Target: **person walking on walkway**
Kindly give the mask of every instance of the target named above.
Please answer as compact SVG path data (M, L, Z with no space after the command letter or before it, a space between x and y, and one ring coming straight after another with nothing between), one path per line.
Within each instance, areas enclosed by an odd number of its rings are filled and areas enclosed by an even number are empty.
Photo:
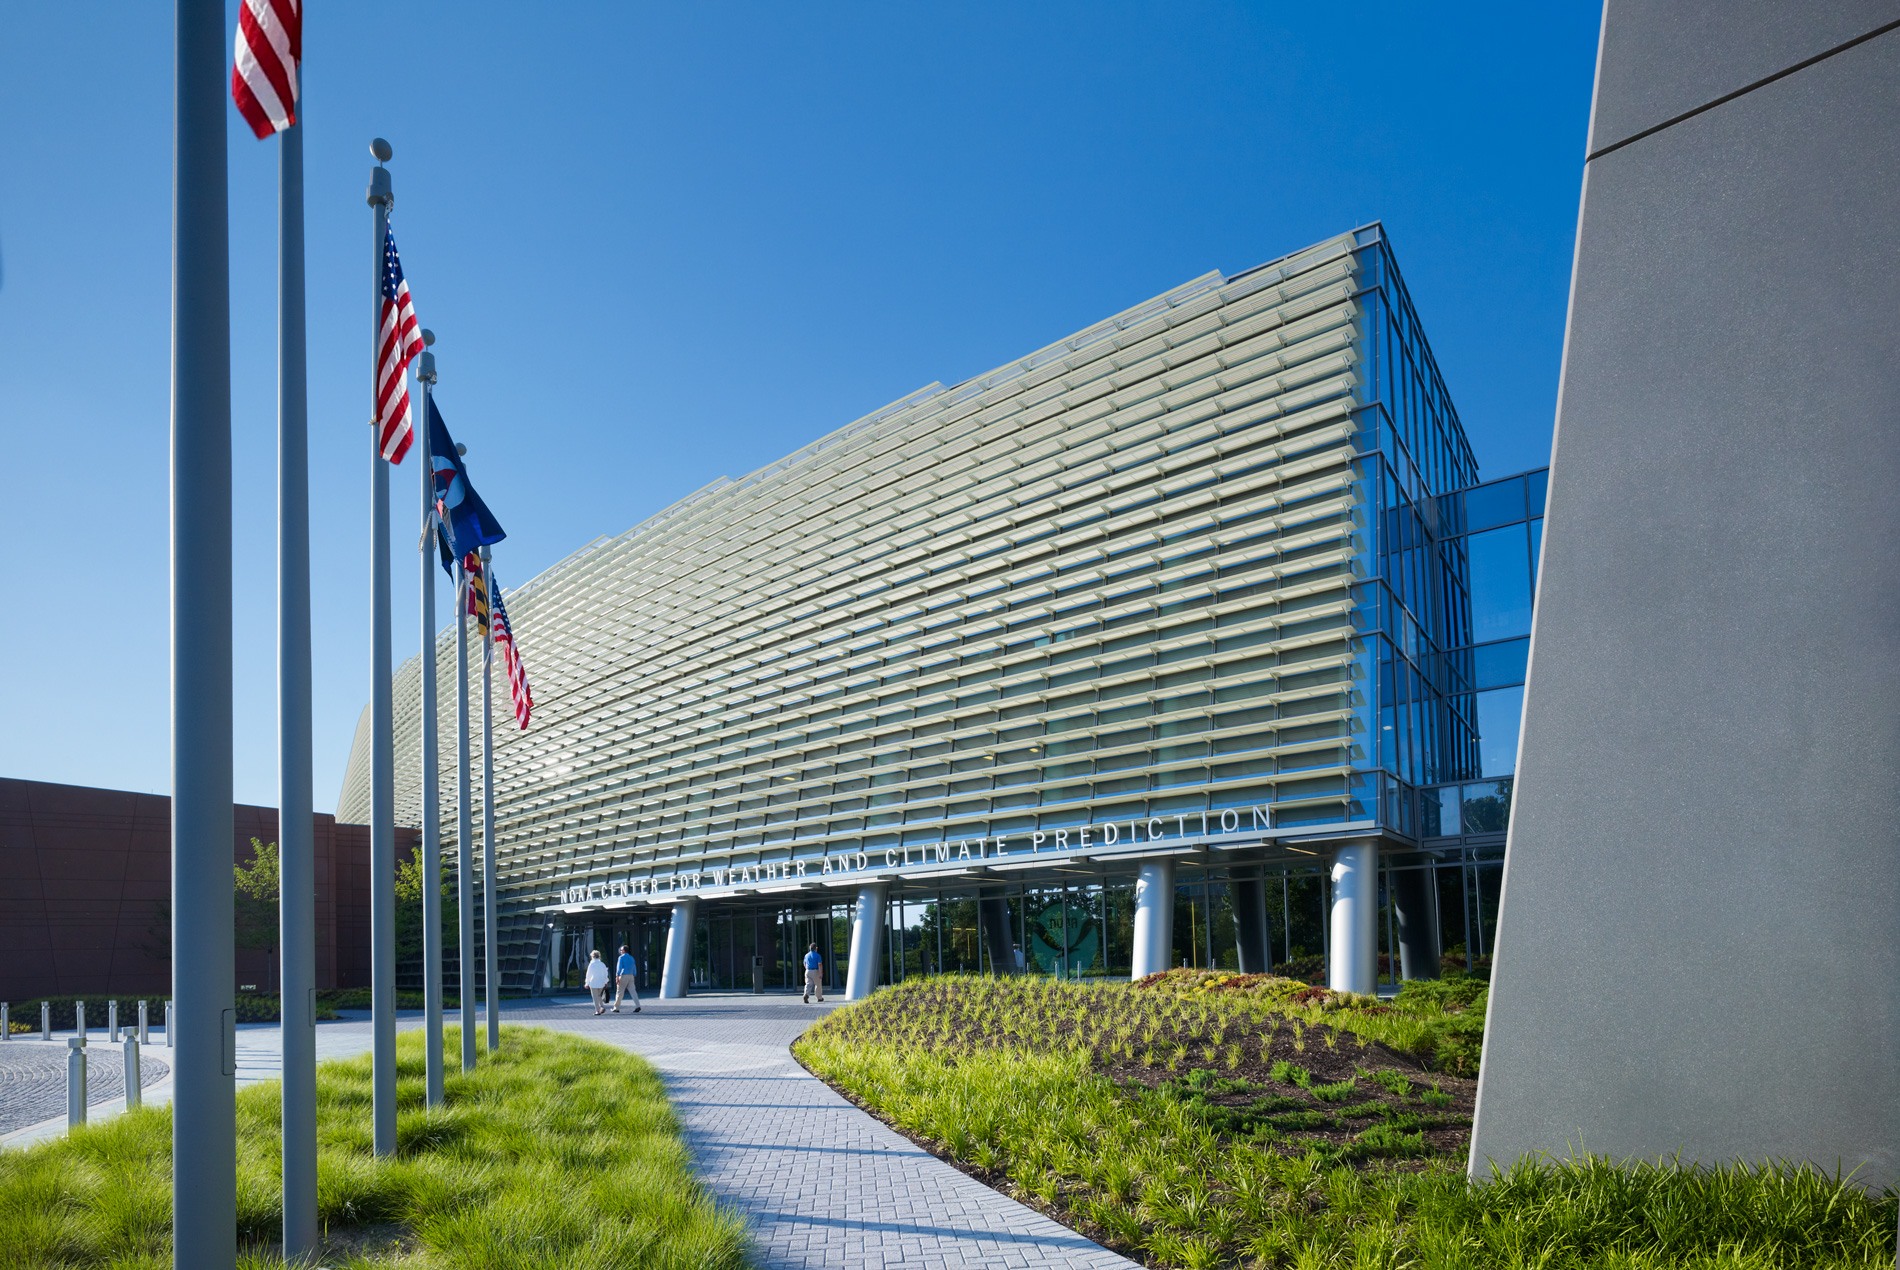
M584 981L590 992L595 1008L593 1013L597 1016L604 1014L606 1010L606 991L610 982L608 969L598 949L591 951Z
M635 979L636 973L636 963L627 946L621 945L615 971L616 979L616 991L611 1011L619 1014L622 1001L628 996L632 997L635 1013L642 1012Z
M823 989L823 959L818 950L818 944L813 942L804 958L805 976L805 988L803 1001L809 1003L815 991L820 1002L824 1000Z

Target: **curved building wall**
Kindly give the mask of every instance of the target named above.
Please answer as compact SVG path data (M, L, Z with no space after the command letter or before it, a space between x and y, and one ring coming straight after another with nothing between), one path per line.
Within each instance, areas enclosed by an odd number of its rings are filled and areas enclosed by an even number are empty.
M1410 786L1455 777L1473 741L1456 695L1430 685L1435 649L1459 644L1455 570L1435 553L1434 496L1472 482L1475 465L1376 226L1231 278L1209 274L1002 369L950 389L934 385L741 480L714 484L620 536L596 541L506 596L538 702L532 730L516 732L497 676L495 764L505 973L524 987L540 933L536 909L646 903L685 890L713 897L857 883L868 876L952 878L973 870L1147 851L1266 848L1318 834L1410 833ZM412 659L396 677L397 817L418 823L418 672ZM438 641L444 848L455 834L453 645ZM368 812L361 728L338 809L342 819Z

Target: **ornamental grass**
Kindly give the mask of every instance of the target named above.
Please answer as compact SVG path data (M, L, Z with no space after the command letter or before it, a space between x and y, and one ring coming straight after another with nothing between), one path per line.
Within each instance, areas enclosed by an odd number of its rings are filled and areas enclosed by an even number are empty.
M1777 1164L1709 1169L1670 1162L1618 1165L1596 1158L1522 1165L1475 1186L1464 1171L1484 990L1477 980L1410 986L1390 1003L1333 994L1288 980L1173 971L1133 986L947 976L907 982L831 1014L794 1047L799 1059L837 1089L940 1157L1126 1255L1152 1266L1466 1270L1470 1267L1755 1270L1798 1265L1887 1270L1894 1264L1895 1194L1871 1195L1848 1180Z
M717 1209L695 1180L658 1074L644 1059L596 1042L535 1028L504 1027L502 1048L471 1072L446 1075L444 1108L425 1106L423 1036L412 1031L398 1038L398 1152L388 1160L372 1155L370 1057L324 1063L318 1068L319 1216L327 1244L317 1264L339 1270L379 1267L666 1268L737 1268L746 1260L741 1219ZM171 1108L133 1111L31 1149L0 1153L0 1267L116 1267L170 1270ZM239 1092L237 1208L241 1266L254 1270L285 1265L274 1246L280 1232L280 1087L269 1082ZM445 1053L457 1052L460 1031L445 1028Z

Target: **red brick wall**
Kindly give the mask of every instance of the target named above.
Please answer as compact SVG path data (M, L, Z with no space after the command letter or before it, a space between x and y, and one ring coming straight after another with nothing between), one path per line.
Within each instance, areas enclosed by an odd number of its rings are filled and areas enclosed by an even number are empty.
M0 778L0 1000L91 993L162 996L170 992L170 814L168 797ZM366 986L369 982L369 829L314 816L317 983L320 988ZM277 840L276 810L242 805L234 808L234 862L249 862L252 837L268 842ZM273 990L279 977L275 957L263 950L238 949L234 981ZM398 857L406 857L418 839L415 830L397 829Z

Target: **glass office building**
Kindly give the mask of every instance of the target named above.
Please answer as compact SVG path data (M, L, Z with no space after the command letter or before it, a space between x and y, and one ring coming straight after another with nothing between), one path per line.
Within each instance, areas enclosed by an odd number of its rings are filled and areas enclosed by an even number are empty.
M1374 224L1234 276L1211 273L954 388L933 384L745 478L717 482L619 536L594 542L507 596L535 683L535 726L494 738L501 970L510 989L547 985L587 946L636 945L647 977L668 991L795 982L795 955L819 941L859 992L881 980L947 967L1126 975L1178 964L1325 963L1334 982L1364 990L1381 971L1435 972L1440 947L1466 935L1456 896L1481 890L1470 864L1488 850L1481 790L1507 779L1529 601L1499 536L1514 532L1533 560L1542 475L1479 486L1475 462L1382 230ZM397 819L419 824L419 675L413 661L397 675ZM338 817L367 818L367 723L352 752ZM437 643L440 735L453 738L453 646ZM438 790L445 834L454 834L452 771Z

